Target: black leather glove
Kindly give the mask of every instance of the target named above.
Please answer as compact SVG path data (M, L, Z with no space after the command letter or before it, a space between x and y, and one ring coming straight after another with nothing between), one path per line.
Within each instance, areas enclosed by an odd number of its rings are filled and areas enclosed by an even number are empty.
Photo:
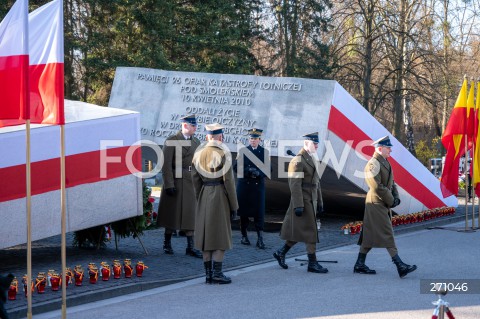
M237 214L237 210L232 210L231 213L231 220L238 220L239 218Z
M294 209L295 214L296 216L301 217L304 211L304 208L302 207L298 207Z
M400 205L401 202L399 198L395 198L393 203L391 207L392 208L396 207L396 206Z
M165 189L167 195L172 196L174 196L176 192L176 188L174 186L173 188L169 188Z

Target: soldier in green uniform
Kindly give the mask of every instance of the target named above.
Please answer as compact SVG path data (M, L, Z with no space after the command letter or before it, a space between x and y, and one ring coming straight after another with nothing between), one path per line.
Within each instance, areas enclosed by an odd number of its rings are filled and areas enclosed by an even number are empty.
M165 233L163 249L166 254L175 254L171 245L172 234L178 229L184 231L186 235L187 241L186 255L202 258L202 253L194 248L195 206L195 196L192 181L192 161L195 151L200 144L199 139L194 136L197 126L196 115L189 115L182 118L181 130L174 135L167 138L163 147L164 163L162 171L163 181L163 185L158 210L157 225L165 228ZM179 157L177 150L181 150L181 157Z
M206 125L206 133L207 143L198 148L193 159L193 183L196 200L195 247L202 251L207 283L229 284L232 280L223 274L222 267L225 251L232 248L231 215L235 215L238 209L231 155L223 143L223 127L217 123Z
M319 242L317 226L317 215L323 211L323 203L320 184L320 179L318 171L319 163L317 152L319 140L317 132L304 135L304 146L289 164L288 171L288 176L289 186L291 193L291 199L281 230L281 238L286 241L283 247L276 251L273 255L283 269L287 269L288 265L285 262L285 256L289 249L298 242L305 242L308 258L308 272L321 273L327 273L328 269L321 266L316 259L316 243Z
M388 136L386 136L374 141L375 151L372 157L368 162L365 168L365 179L369 187L369 190L366 197L364 218L362 232L359 241L360 249L357 260L354 267L354 273L369 274L376 274L376 271L365 265L366 255L373 248L386 248L397 268L398 273L401 278L417 269L416 265L413 266L403 263L398 255L398 251L395 243L391 220L391 208L398 206L400 203L399 195L394 180L392 168L388 160L390 156L392 145Z

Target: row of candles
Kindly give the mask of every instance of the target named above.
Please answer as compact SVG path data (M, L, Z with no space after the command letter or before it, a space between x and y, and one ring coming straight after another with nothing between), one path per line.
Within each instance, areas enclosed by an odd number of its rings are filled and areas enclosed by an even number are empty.
M105 261L100 263L100 271L95 263L89 263L87 272L89 277L89 284L96 284L100 276L103 281L107 281L111 278L111 267L113 272L113 279L120 279L123 273L125 278L131 278L135 268L135 274L138 278L143 276L143 272L147 267L143 261L138 261L134 269L132 266L131 259L124 259L123 267L119 260L114 260L112 267ZM62 275L57 273L55 270L49 270L46 275L45 272L39 272L35 281L31 280L31 290L32 294L36 289L38 294L43 294L47 285L50 286L52 291L58 291L61 285ZM74 281L75 286L82 286L85 271L83 269L81 265L75 265L73 272L71 268L67 267L65 271L66 282L66 286ZM8 291L8 300L16 300L16 296L18 291L18 279L14 277ZM28 291L27 286L27 275L24 275L22 281L25 296L27 296Z
M409 224L420 222L436 218L455 214L455 207L448 207L444 206L446 207L442 207L424 211L410 214L393 216L392 219L392 226L395 226ZM345 234L349 234L354 235L360 233L363 223L362 221L356 221L343 225L341 228Z

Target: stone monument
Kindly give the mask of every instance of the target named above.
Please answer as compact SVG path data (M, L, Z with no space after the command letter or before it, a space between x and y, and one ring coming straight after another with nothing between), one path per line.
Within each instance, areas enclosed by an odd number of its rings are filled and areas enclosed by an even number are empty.
M370 142L390 133L335 81L294 78L265 77L259 76L166 71L153 69L121 67L116 70L109 106L137 111L141 113L140 130L141 138L162 146L166 137L177 132L180 127L179 117L196 113L198 123L197 136L204 141L205 125L216 121L225 127L225 143L234 154L239 146L247 145L247 130L254 127L264 129L264 147L269 148L272 159L272 180L267 183L267 208L284 209L288 204L290 192L281 173L291 157L287 155L287 150L297 151L301 148L303 134L318 131L321 142L317 153L325 166L321 179L327 210L331 207L338 209L338 213L363 213L364 195L368 189L362 177L363 168L373 152ZM393 137L391 138L395 146L391 161L395 171L395 177L401 193L402 203L396 210L400 214L412 213L429 208L458 205L455 197L443 199L437 179ZM142 150L145 158L155 160L154 153L147 147Z

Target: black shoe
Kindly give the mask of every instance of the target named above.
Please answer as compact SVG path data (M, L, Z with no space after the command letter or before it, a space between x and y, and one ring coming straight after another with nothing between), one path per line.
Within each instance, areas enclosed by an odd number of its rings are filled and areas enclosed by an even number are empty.
M418 266L414 265L410 265L403 263L403 262L398 255L398 254L393 257L392 258L392 262L396 265L398 273L400 277L401 278L405 277L407 274L412 272L416 270Z
M355 264L354 269L354 273L365 274L376 274L376 271L370 268L364 264L363 265L359 265Z
M251 245L251 244L247 236L242 236L241 243L243 245Z
M198 258L203 258L203 253L198 250L194 248L188 248L187 246L186 251L186 255L187 255Z
M198 258L203 258L203 256L202 252L194 248L194 241L193 236L186 236L187 238L187 242L186 255L192 256Z
M163 249L165 254L173 255L174 253L174 252L171 245L171 240L172 234L168 234L166 233L165 235Z
M214 260L213 265L213 270L212 283L215 284L230 284L231 282L231 278L224 275L222 271L222 262L215 262Z
M308 266L307 270L308 272L319 273L328 273L328 269L321 266L318 262L316 258L316 254L308 254Z
M328 273L328 269L324 267L323 267L316 261L312 263L309 262L307 270L308 272L319 273Z
M164 244L163 249L165 254L172 255L174 254L173 247L172 249L171 243L168 243L164 242Z
M354 266L354 273L367 274L376 274L376 271L372 269L365 265L366 254L360 253L359 254L357 260Z
M263 231L257 231L257 240L256 247L260 249L265 249L265 245L263 241Z
M275 252L274 252L273 256L277 261L281 268L282 267L284 269L288 269L288 265L285 262L285 256L291 247L285 244L284 246Z
M206 261L204 262L204 266L206 273L206 284L212 284L212 278L213 274L212 265L212 261L210 260L211 261Z
M265 245L263 241L263 238L262 237L258 237L256 245L257 248L261 249L265 249Z

